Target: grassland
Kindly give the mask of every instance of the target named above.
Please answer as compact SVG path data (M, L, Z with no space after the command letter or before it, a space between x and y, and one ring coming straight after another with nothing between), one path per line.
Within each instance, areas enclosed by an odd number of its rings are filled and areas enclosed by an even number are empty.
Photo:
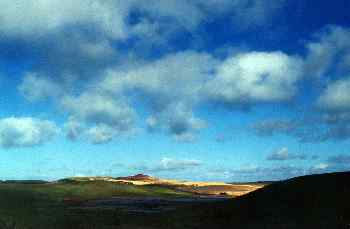
M87 200L109 198L114 196L143 197L164 197L173 198L190 196L191 194L184 192L174 190L169 188L152 185L146 186L138 186L100 181L83 182L75 181L60 182L43 184L13 183L0 183L0 229L10 227L14 221L17 228L77 228L81 225L86 224L91 226L95 222L104 222L96 228L104 228L104 224L107 228L115 222L113 221L121 216L115 217L116 212L110 210L100 209L92 211L81 211L73 210L72 206L78 205Z
M311 228L338 229L348 229L350 224L350 172L318 175L294 178L289 180L273 183L251 193L226 201L210 203L196 203L185 206L180 206L173 211L161 212L154 214L130 214L111 207L85 208L82 203L88 200L106 198L114 196L143 197L165 197L169 198L190 197L192 193L182 192L165 186L149 185L140 186L101 181L78 181L66 180L62 182L37 184L5 183L0 184L0 229L118 229L196 229L219 229L223 228L248 229L266 228L271 229L307 229Z

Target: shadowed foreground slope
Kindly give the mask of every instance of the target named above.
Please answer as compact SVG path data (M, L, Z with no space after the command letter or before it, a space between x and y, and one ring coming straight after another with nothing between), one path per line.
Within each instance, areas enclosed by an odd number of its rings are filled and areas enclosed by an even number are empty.
M340 173L336 173L298 177L284 181L277 182L238 198L227 202L206 207L202 213L202 225L211 228L314 228L350 228L350 172L344 172Z

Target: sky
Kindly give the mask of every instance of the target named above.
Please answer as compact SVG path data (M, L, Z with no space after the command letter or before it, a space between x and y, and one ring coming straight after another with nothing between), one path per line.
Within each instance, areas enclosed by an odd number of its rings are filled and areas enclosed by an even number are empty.
M185 180L232 181L276 180L309 174L350 170L350 2L346 0L273 0L269 1L251 0L125 0L0 0L0 179L39 179L52 180L74 176L120 176L142 173L159 177Z

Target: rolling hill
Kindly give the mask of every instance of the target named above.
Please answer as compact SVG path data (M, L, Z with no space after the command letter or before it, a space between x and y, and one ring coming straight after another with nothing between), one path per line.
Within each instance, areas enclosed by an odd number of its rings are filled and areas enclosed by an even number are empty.
M199 197L192 192L183 191L177 187L204 188L216 188L216 185L169 185L160 179L142 175L119 178L101 177L91 177L69 178L49 183L32 184L27 182L8 182L0 184L0 228L11 229L15 228L22 229L34 228L81 229L93 228L151 229L163 228L174 229L219 229L224 228L247 229L314 229L348 229L350 224L350 172L324 174L305 176L272 183L249 193L235 198L224 199L220 201L191 201ZM130 201L130 207L137 211L125 211L120 207ZM131 181L151 182L149 184L135 185Z

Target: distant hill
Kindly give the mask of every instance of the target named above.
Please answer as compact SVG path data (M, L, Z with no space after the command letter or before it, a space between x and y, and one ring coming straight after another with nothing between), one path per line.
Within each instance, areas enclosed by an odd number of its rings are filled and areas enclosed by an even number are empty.
M287 180L273 183L255 191L225 203L203 207L202 221L206 228L234 228L263 228L276 229L284 228L288 229L293 228L350 228L350 172L343 172L339 173L334 173L318 175L312 175L294 178Z
M132 176L120 177L115 178L113 179L120 180L137 181L154 181L159 179L146 175L142 174L137 174Z

